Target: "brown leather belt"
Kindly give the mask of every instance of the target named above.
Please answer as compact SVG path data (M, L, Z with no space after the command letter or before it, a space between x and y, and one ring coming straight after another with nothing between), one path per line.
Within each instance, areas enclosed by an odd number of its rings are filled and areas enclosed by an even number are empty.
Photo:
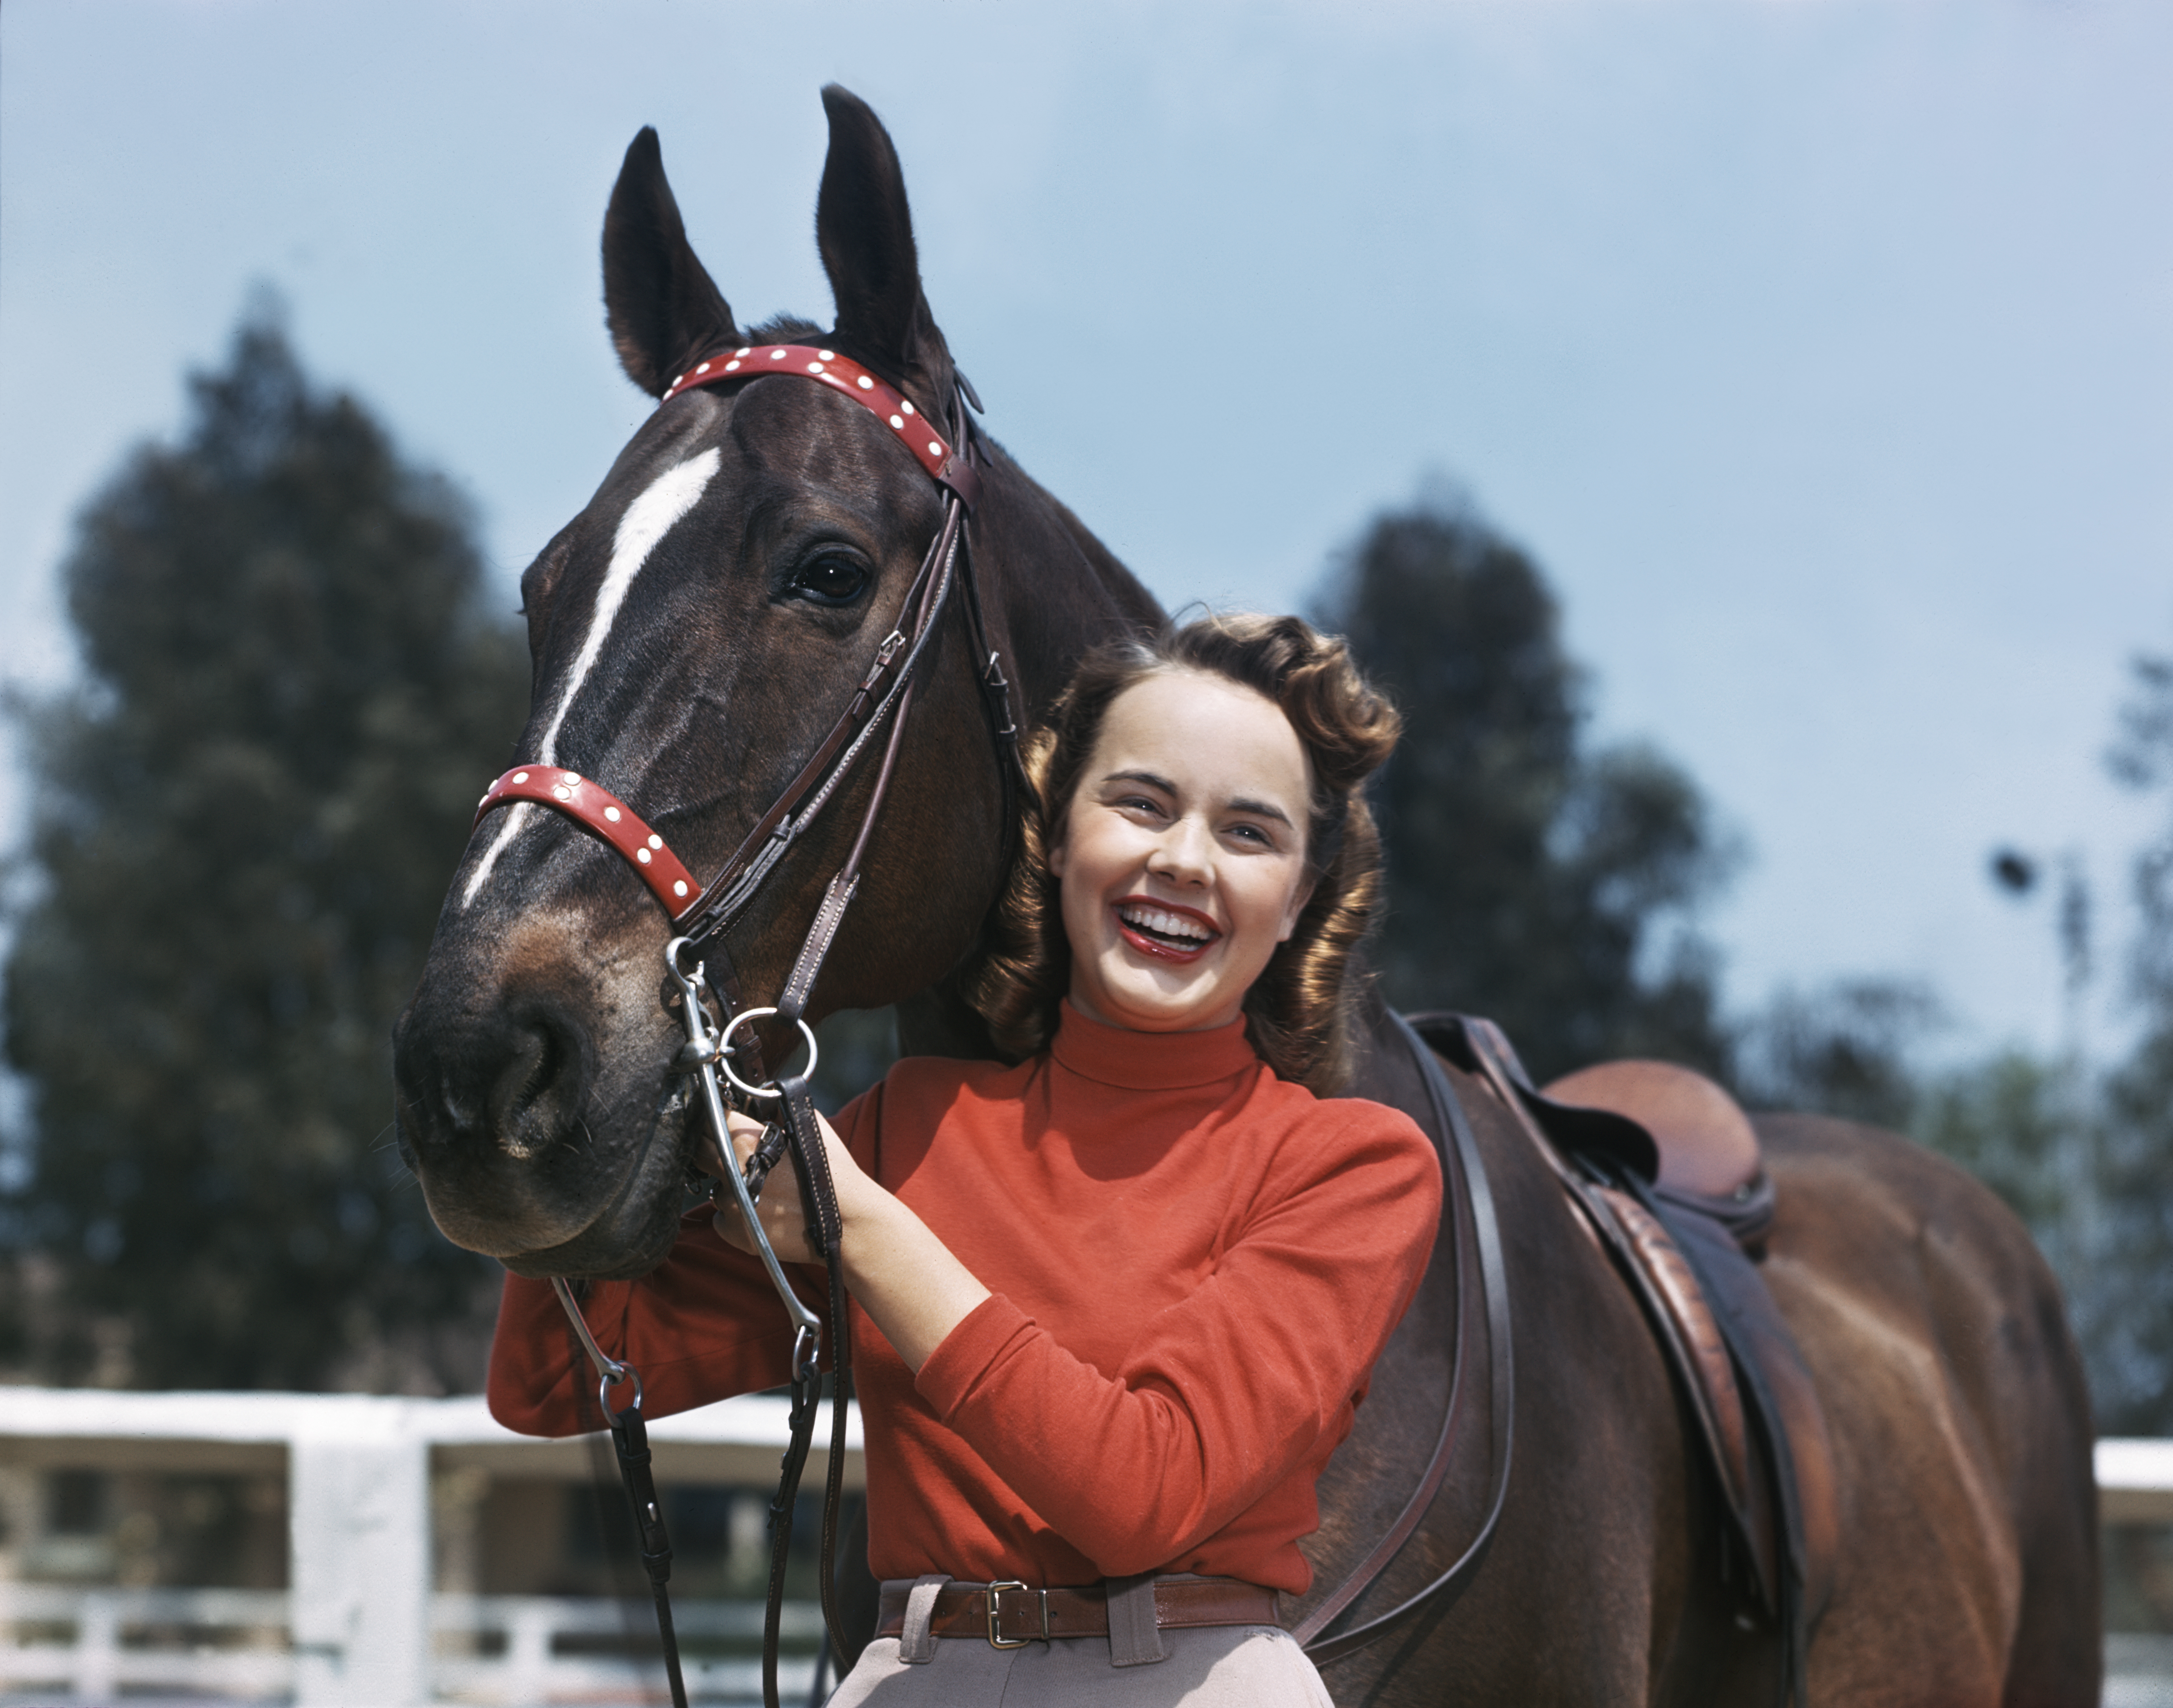
M946 1585L937 1592L930 1629L937 1637L978 1639L1004 1648L1035 1641L1108 1635L1109 1622L1105 1586L1032 1588L1021 1582L1009 1581L984 1586ZM1153 1586L1157 1626L1162 1629L1234 1625L1281 1625L1275 1591L1230 1578L1159 1578ZM902 1635L910 1586L885 1586L882 1595L877 1636Z

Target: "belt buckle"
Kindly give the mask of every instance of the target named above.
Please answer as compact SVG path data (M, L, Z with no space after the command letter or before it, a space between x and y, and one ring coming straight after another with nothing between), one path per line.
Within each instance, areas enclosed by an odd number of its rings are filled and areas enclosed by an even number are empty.
M1045 1590L1032 1592L1038 1594L1041 1630L1038 1636L1010 1640L1002 1635L999 1610L1001 1594L1006 1592L1028 1592L1030 1587L1022 1581L1013 1580L990 1583L987 1591L988 1642L995 1649L1013 1649L1026 1646L1037 1640L1049 1642L1047 1593Z

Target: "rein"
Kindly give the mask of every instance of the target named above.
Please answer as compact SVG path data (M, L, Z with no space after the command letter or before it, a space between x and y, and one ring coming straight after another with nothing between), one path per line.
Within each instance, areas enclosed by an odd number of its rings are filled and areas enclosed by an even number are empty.
M957 375L961 431L954 439L935 429L901 392L858 363L827 349L777 343L712 356L674 379L659 405L694 388L786 375L822 384L875 414L936 483L943 495L943 517L887 633L849 702L809 758L705 887L630 806L597 783L560 766L514 766L494 781L480 801L475 823L501 808L529 803L569 818L628 862L678 930L664 952L687 1033L671 1071L697 1075L713 1160L794 1327L790 1437L769 1516L773 1559L765 1612L763 1671L764 1708L779 1708L777 1676L784 1585L795 1504L820 1401L822 1322L794 1291L755 1208L768 1172L789 1158L809 1215L808 1241L828 1271L833 1423L821 1532L820 1588L832 1651L847 1652L835 1597L833 1559L844 1466L851 1359L837 1198L807 1080L817 1062L816 1039L804 1016L814 985L859 884L862 862L889 789L922 661L954 586L961 584L1003 786L1005 835L1014 835L1022 769L999 652L989 646L967 543L968 518L980 494L977 435L964 406L980 407L963 375ZM775 1004L744 1007L723 938L797 840L836 797L887 722L889 727L868 803L845 863L832 878ZM587 1327L570 1285L554 1277L553 1289L594 1368L650 1581L674 1707L687 1704L667 1589L672 1556L650 1466L638 1371L603 1352ZM752 1030L736 1046L733 1034L767 1017L801 1029L810 1054L801 1073L766 1078L759 1040ZM743 1102L779 1105L743 1172L736 1165L720 1071ZM633 1398L614 1409L611 1393L630 1381ZM722 1029L711 1030L707 1003L715 1000Z

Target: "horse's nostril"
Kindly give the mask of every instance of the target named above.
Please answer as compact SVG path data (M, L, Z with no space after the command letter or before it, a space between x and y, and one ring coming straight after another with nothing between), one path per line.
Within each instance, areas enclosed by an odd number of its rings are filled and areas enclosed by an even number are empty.
M513 1030L510 1050L496 1077L489 1100L490 1127L500 1150L522 1161L535 1158L565 1137L575 1125L580 1093L580 1050L570 1028L555 1016L531 1015Z

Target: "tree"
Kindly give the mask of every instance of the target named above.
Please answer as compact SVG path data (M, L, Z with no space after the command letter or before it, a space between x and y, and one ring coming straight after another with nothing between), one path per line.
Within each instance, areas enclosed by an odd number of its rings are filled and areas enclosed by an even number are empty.
M1318 620L1348 637L1360 662L1404 711L1407 732L1374 794L1388 850L1389 905L1374 956L1389 998L1401 1007L1453 1007L1496 1019L1542 1078L1607 1055L1658 1055L1721 1071L1728 1057L1707 949L1687 927L1691 911L1724 874L1729 862L1695 783L1662 754L1640 743L1592 749L1585 741L1587 678L1562 647L1556 603L1537 565L1464 506L1435 500L1378 516L1330 576L1318 603Z
M1753 1107L1820 1113L1896 1130L1909 1130L1923 1104L1923 1076L1915 1060L1919 1046L1945 1019L1940 1004L1928 987L1903 981L1858 977L1806 990L1786 988L1739 1024L1736 1035L1736 1089Z
M359 403L310 388L270 307L240 325L223 370L191 377L191 419L179 444L141 447L84 511L62 576L85 672L81 686L20 711L33 785L27 900L19 900L5 984L8 1057L27 1084L30 1140L8 1185L8 1226L35 1293L22 1359L46 1378L200 1386L440 1386L473 1381L496 1267L444 1241L391 1147L388 1028L412 988L481 785L504 762L526 703L524 646L509 622L488 613L471 516L445 480L408 466Z
M2142 923L2129 968L2132 991L2143 1019L2143 1031L2132 1052L2107 1075L2091 1166L2100 1224L2094 1230L2090 1297L2081 1316L2100 1424L2108 1433L2173 1433L2173 827L2167 827L2136 859L2133 880ZM2173 659L2148 657L2135 661L2133 693L2122 712L2120 736L2106 758L2116 778L2139 792L2162 791L2173 783Z

